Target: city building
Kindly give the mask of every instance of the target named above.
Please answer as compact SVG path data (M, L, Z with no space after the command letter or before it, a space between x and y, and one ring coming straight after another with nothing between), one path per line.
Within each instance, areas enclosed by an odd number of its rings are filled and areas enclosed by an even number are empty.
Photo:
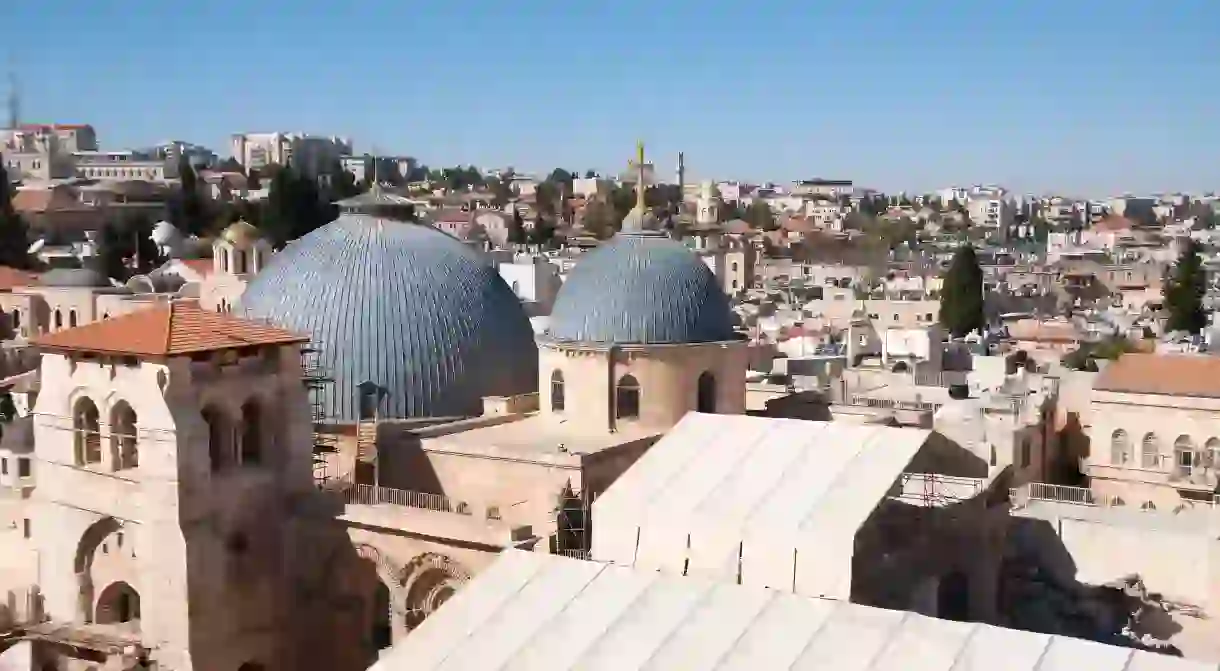
M274 132L270 133L245 133L232 135L230 155L248 170L258 170L270 164L291 165L306 175L317 176L343 157L352 155L352 143L350 139L333 136L326 137L297 133Z

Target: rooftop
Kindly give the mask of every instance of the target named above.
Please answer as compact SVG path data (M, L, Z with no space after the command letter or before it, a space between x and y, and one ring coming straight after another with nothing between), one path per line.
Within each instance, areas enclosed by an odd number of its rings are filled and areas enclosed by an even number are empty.
M653 572L508 549L495 562L372 667L373 671L478 669L602 669L618 671L653 669L756 671L764 669L918 671L1196 671L1217 669L1216 665L1071 638L937 619L915 614L707 580L673 577Z
M501 457L568 461L570 457L591 454L627 443L659 436L660 430L642 428L630 423L620 423L615 433L582 427L580 423L561 422L554 417L536 414L511 421L506 421L436 436L428 436L428 428L418 432L428 441L426 449L440 449L478 456ZM434 428L438 432L444 429L444 425Z
M46 350L92 352L132 356L165 357L253 346L304 343L310 339L306 336L223 313L204 311L196 301L180 301L159 304L150 308L37 337L32 340L33 344Z
M1095 381L1094 389L1099 391L1215 398L1220 398L1220 357L1206 355L1132 354L1124 355L1104 368Z
M704 575L813 595L847 596L850 591L851 565L856 531L893 488L929 436L929 431L870 425L689 413L593 504L598 525L592 549L594 558L670 573Z

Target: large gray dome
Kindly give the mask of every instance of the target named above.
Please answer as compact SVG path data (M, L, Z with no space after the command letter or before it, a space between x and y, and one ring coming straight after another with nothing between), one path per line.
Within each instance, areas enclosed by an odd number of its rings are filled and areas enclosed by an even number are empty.
M289 329L311 334L323 365L335 381L325 393L326 412L337 421L356 421L360 415L362 389L375 385L383 391L378 410L383 417L406 418L452 416L480 414L482 396L527 393L537 387L537 350L530 323L516 296L491 266L473 250L436 228L360 214L344 214L333 222L287 245L251 282L240 300L241 311L253 318L263 318Z
M660 233L649 231L624 231L580 259L559 293L550 320L549 337L556 340L612 344L671 344L727 341L735 338L729 302L709 268L684 246Z

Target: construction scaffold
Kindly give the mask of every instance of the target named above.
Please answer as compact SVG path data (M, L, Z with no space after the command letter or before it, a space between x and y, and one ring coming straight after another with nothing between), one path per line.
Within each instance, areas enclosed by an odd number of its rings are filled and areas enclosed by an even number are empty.
M337 451L337 436L330 430L327 409L327 402L334 384L334 378L321 362L324 349L323 344L315 340L301 346L301 357L302 380L308 394L312 429L313 468L315 481L320 485L325 485L330 472L327 467L327 459Z

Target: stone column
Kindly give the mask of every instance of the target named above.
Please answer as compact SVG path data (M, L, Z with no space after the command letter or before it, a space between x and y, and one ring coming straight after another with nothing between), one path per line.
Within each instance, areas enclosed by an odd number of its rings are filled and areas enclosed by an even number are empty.
M77 619L81 622L88 623L92 623L93 619L92 607L93 597L93 586L91 577L87 571L76 574L76 578L78 587L78 594Z

